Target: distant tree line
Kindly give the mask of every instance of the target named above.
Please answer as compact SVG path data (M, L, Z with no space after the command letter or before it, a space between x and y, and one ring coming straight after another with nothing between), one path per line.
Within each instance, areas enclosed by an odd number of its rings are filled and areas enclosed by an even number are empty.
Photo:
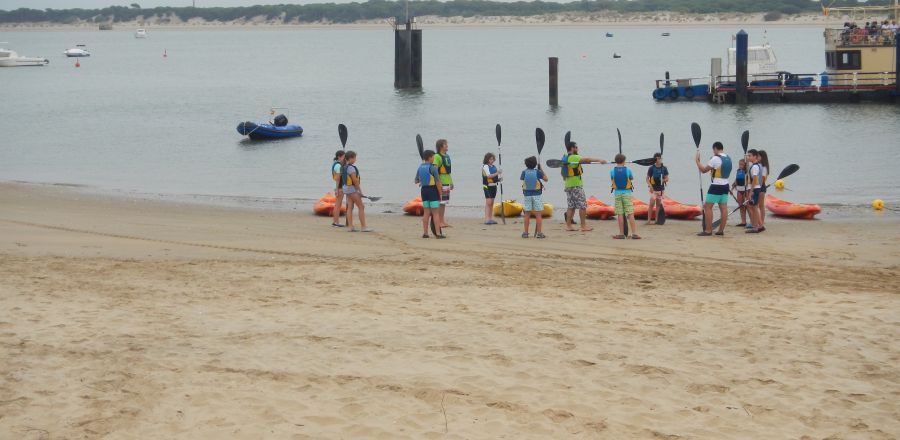
M99 23L132 21L152 17L177 17L182 20L201 19L208 21L229 21L263 16L270 20L309 22L351 23L355 21L405 16L405 5L403 1L369 0L363 3L318 3L302 5L269 5L265 6L196 8L190 7L160 7L144 9L134 2L130 7L115 6L99 9L47 9L41 10L24 8L8 11L0 10L0 23L47 22L69 24L80 20ZM448 1L422 0L409 2L410 13L417 16L430 15L445 17L460 16L529 16L567 12L595 13L606 12L635 13L665 11L702 14L711 13L768 13L791 14L820 11L820 2L811 0L584 0L563 3L536 1L501 2L482 0L454 0ZM838 0L831 6L861 6L857 0ZM888 0L873 0L863 4L876 5L888 4Z

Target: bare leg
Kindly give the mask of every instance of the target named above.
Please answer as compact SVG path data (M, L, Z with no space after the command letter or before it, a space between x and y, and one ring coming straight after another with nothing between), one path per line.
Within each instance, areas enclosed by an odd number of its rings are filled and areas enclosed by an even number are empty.
M528 210L525 214L524 221L524 233L527 234L529 233L530 225L530 220L532 212Z
M490 199L485 199L485 222L487 222L493 219L493 209L494 199L492 198Z
M759 223L758 227L765 227L765 220L766 212L765 203L766 193L760 191L758 207L759 211Z
M364 203L362 198L360 194L356 193L355 196L354 203L358 206L359 210L358 214L359 216L360 223L362 230L367 228L366 224L365 213Z
M636 235L636 223L634 214L633 213L627 215L627 221L629 222L631 235L633 236Z
M347 203L346 222L347 226L351 231L353 228L353 211L354 205L352 202L352 193L347 196Z
M625 220L623 215L616 214L618 229L618 235L624 235L624 224Z
M592 231L594 227L591 227L587 226L586 221L586 209L579 208L579 212L580 220L581 231L587 232L588 231Z
M423 211L423 217L422 221L423 231L423 235L426 236L428 235L428 228L429 220L432 216L432 209L430 208L424 208Z
M745 196L743 192L737 192L736 199L740 207L741 223L746 224L747 209L745 205L744 207Z
M574 221L573 221L575 210L574 208L569 208L566 212L566 230L569 231L574 231L576 230L573 226Z
M725 203L718 204L720 212L721 220L718 230L719 233L723 233L728 219L727 204Z
M542 233L542 212L536 212L536 234L541 233ZM527 227L526 230L527 232Z
M343 192L339 189L335 191L335 195L336 199L333 211L333 224L339 224L340 218L340 212L342 207L343 197Z

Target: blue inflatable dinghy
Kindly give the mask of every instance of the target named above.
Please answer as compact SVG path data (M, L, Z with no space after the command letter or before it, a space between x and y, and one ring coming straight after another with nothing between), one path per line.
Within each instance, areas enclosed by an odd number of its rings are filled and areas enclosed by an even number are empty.
M236 130L242 135L248 136L254 140L260 140L279 139L302 136L303 128L298 125L287 125L287 118L283 115L279 115L274 120L274 124L270 123L265 123L259 124L248 121L239 123Z

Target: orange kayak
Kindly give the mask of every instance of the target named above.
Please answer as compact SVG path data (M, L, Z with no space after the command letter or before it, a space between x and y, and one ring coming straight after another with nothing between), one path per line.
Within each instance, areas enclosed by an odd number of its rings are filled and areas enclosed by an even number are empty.
M336 202L336 198L332 192L328 192L320 198L319 202L327 202L332 203L332 204Z
M638 199L633 197L633 201L632 201L634 209L634 214L636 219L646 219L648 214L648 208L649 210L648 204Z
M686 205L676 201L667 197L663 197L663 206L668 218L687 219L689 220L701 215L702 211L700 207L696 205Z
M421 197L416 197L406 203L402 208L405 214L410 215L416 216L420 216L424 215L424 210Z
M333 200L329 202L327 201L320 200L313 206L313 210L316 215L325 216L332 216L335 204L335 201ZM346 205L342 204L340 210L341 215L346 214Z
M793 203L782 200L770 195L766 195L765 204L768 210L777 216L804 219L813 219L815 215L821 212L821 208L816 204L805 204Z
M614 207L607 205L593 197L591 197L587 202L586 217L592 219L607 220L614 215Z

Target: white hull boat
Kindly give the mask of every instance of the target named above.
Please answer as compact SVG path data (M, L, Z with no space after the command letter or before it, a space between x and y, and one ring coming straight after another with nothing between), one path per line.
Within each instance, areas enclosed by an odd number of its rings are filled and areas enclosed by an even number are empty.
M146 38L147 36L146 30L144 29L137 29L134 35L136 39L137 38Z
M21 56L15 51L8 49L0 48L0 67L38 66L42 66L48 64L49 60L45 58L33 57L25 57Z
M90 53L85 49L85 45L78 44L75 48L68 49L62 53L68 57L89 57Z

